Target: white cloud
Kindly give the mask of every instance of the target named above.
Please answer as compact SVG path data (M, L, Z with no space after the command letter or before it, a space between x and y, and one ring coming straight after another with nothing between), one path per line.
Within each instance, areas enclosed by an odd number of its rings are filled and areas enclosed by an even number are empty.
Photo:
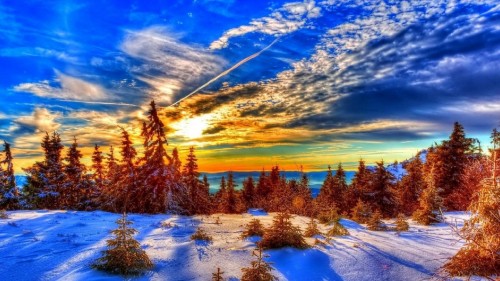
M110 98L102 87L98 85L73 77L57 72L56 73L57 77L54 82L58 83L60 86L55 86L50 81L46 80L34 83L22 83L14 87L14 91L21 92L27 92L42 97L70 100L85 101L98 101L109 100Z
M256 19L250 22L250 24L231 29L227 31L217 40L211 43L210 49L221 49L227 46L230 38L235 37L242 36L248 33L255 32L271 35L282 35L290 33L302 28L306 27L309 19L318 18L321 14L321 8L315 5L315 1L306 1L300 2L287 3L280 8L272 12L269 16Z
M130 70L139 76L137 78L153 87L158 95L163 94L167 100L172 98L182 88L195 82L201 81L220 72L226 63L224 59L214 55L201 47L192 46L183 43L165 28L160 26L155 26L136 32L128 32L120 48L130 56L141 60L143 63L137 66L133 66ZM148 72L154 72L154 75L148 75Z
M9 129L12 131L27 129L31 130L36 133L45 132L49 132L57 130L61 125L55 120L61 117L61 114L57 113L51 113L48 109L44 108L36 107L30 115L21 116L14 120L14 125Z

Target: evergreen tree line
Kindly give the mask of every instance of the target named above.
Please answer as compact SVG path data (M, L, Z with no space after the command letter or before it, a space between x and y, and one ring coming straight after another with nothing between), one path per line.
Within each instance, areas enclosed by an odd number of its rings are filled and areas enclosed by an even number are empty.
M142 125L143 153L139 156L128 132L122 128L119 151L120 157L115 156L115 147L110 148L105 154L97 144L92 155L92 164L89 168L81 162L82 157L76 137L63 156L64 147L58 132L46 133L41 142L44 158L25 170L27 181L20 194L16 188L10 145L5 142L3 152L5 156L0 165L0 209L33 208L87 210L99 209L116 212L159 213L169 212L183 214L236 213L244 212L249 208L261 208L271 212L284 212L317 217L334 211L361 221L368 219L371 213L379 212L384 217L394 217L398 214L411 215L429 223L437 218L437 210L465 210L477 194L482 180L490 175L488 157L483 154L477 141L467 137L461 124L455 123L449 139L436 144L402 164L407 173L398 179L388 170L383 161L377 162L375 167L368 167L362 159L351 183L347 184L346 173L340 163L334 173L330 166L317 198L312 197L308 177L304 172L299 179L286 179L277 165L268 172L263 170L256 181L251 176L244 180L242 188L238 189L231 172L221 179L220 188L214 195L209 193L209 184L205 175L201 181L195 151L192 146L183 166L176 147L168 154L165 127L159 117L154 100Z

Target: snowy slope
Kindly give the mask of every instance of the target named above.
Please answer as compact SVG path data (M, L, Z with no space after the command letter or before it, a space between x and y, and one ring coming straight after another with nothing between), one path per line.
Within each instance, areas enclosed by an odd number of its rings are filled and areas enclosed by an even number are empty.
M443 224L428 227L411 224L410 231L399 236L394 232L372 232L349 220L341 220L342 224L347 227L351 235L334 239L326 246L316 246L307 250L286 249L266 251L278 277L282 280L419 280L431 278L446 259L453 255L462 245L453 234L449 225ZM89 265L100 256L105 247L105 240L111 238L110 230L114 229L119 215L105 212L44 211L9 211L10 219L0 220L0 280L121 280L125 278L111 275L91 269ZM251 252L255 247L255 239L241 240L240 235L244 224L256 216L266 225L271 225L273 214L266 214L255 210L247 214L239 215L219 215L188 217L164 215L129 215L139 233L136 237L152 259L155 265L154 269L141 276L128 278L132 280L210 280L212 273L218 266L225 272L224 276L230 280L237 280L241 275L241 268L248 266L252 260ZM190 241L190 236L200 225L215 239L211 244ZM463 213L447 213L448 222L461 224L467 215ZM296 216L293 222L304 229L309 218ZM217 216L222 224L216 224ZM325 232L329 227L321 226ZM309 238L308 242L312 245L313 239Z

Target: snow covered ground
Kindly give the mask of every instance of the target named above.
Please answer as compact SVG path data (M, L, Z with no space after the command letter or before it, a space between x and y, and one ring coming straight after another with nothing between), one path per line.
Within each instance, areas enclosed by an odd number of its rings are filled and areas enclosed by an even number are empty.
M335 238L328 244L303 250L289 248L265 251L271 256L267 260L273 262L274 274L282 280L432 280L438 268L462 246L449 225L444 223L427 227L410 223L410 231L398 235L393 231L383 232L368 231L361 225L349 220L341 220L342 224L349 230L350 236ZM112 238L110 231L115 228L119 215L100 211L88 212L39 210L7 212L11 218L0 220L0 280L121 280L125 278L94 270L90 266L106 247L106 240ZM271 224L274 214L268 214L252 209L249 213L240 215L220 215L188 217L165 215L146 215L130 214L129 218L139 232L136 237L151 258L155 265L154 269L140 276L127 278L133 280L209 280L218 266L225 272L224 276L229 280L238 280L241 276L241 268L249 266L256 239L241 240L240 236L244 225L256 216L267 226ZM214 239L212 244L191 241L190 236L199 226L203 227ZM446 213L447 222L462 224L467 217L466 213ZM309 219L305 217L295 216L293 222L304 230ZM321 225L322 231L326 232L329 227ZM308 238L308 243L313 244L313 238Z

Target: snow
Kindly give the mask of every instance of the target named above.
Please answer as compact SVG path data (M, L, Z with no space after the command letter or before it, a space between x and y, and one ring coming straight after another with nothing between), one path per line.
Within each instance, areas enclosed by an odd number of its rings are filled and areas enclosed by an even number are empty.
M349 236L335 237L329 243L304 250L289 248L264 251L271 257L267 258L275 269L274 273L281 280L419 280L432 278L441 265L462 246L449 224L444 223L432 226L419 226L410 221L410 231L397 235L394 231L380 232L367 231L364 227L352 221L344 219L340 221L350 232ZM101 211L89 212L39 210L35 211L8 211L9 219L0 220L0 280L124 280L120 277L91 269L90 264L99 257L106 246L106 240L112 238L110 231L116 228L115 222L121 215ZM251 255L258 237L242 240L240 236L244 225L254 218L258 218L266 226L270 225L275 214L252 208L248 213L235 215L220 214L190 217L167 215L149 215L129 214L129 218L139 232L136 237L151 258L155 265L153 269L140 276L126 278L132 280L210 280L212 274L219 266L228 280L238 280L241 276L241 268L248 266L253 259ZM190 241L190 237L200 225L213 237L213 242ZM465 212L445 213L448 223L461 225L468 216ZM304 229L309 221L307 217L295 216L292 222ZM314 238L307 238L309 244L314 245ZM324 233L329 226L319 225ZM385 221L390 227L392 221Z

